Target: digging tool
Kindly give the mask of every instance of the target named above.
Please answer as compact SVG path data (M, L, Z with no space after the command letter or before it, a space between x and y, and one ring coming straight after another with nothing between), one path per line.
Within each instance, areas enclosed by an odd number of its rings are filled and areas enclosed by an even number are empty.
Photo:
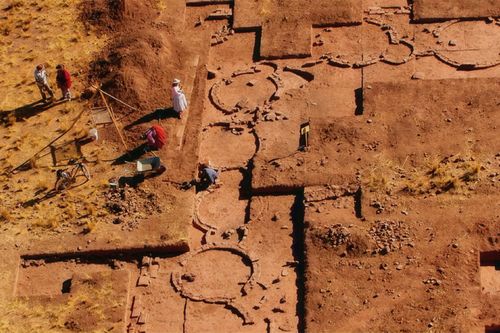
M114 124L116 128L123 145L128 152L128 147L126 143L122 133L116 119L114 114L111 108L107 102L103 93L99 88L100 95L107 109Z

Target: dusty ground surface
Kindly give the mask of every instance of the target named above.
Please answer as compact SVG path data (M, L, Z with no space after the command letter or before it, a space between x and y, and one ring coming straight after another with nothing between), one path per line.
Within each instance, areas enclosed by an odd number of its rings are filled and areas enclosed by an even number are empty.
M1 230L0 291L0 332L498 332L500 325L499 229L500 127L500 22L497 2L372 0L304 1L132 0L46 1L42 3L10 0L0 5L0 135L4 141L0 148L0 226ZM54 89L56 63L65 63L74 77L73 101L42 104L32 77L35 64L45 63ZM140 135L154 123L166 128L168 144L156 153L168 169L154 178L135 175L135 160L153 155L142 151ZM70 168L69 159L82 159L89 169L91 180L81 177L63 193L52 192L56 170ZM199 162L208 162L220 170L220 184L202 192L179 186L195 177ZM181 119L174 117L169 89L174 78L180 78L190 106ZM107 113L106 103L111 107L116 123L96 124L96 112ZM96 126L100 139L86 143L87 132ZM98 94L96 86L120 100ZM310 130L306 139L300 129Z

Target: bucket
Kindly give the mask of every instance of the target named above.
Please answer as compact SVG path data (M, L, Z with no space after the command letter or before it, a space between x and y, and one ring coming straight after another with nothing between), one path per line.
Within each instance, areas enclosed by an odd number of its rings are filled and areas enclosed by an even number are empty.
M96 128L91 128L93 129L90 129L88 134L89 138L93 139L91 140L93 141L97 141L98 139L98 132Z

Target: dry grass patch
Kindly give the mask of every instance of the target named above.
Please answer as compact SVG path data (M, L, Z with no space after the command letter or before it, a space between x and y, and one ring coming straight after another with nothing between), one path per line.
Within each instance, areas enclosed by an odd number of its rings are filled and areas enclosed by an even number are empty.
M439 193L448 192L466 192L470 185L479 181L481 171L485 169L482 163L478 161L473 157L463 157L458 155L454 156L442 158L435 157L425 164L424 168L415 172L406 179L403 190L409 193L414 193L419 194L431 192Z
M10 211L6 210L8 209L3 208L1 209L0 210L0 222L8 222L12 220L12 216L10 212Z
M437 156L430 157L415 167L410 169L398 166L388 161L379 161L375 167L364 170L362 178L363 186L373 192L397 192L402 191L411 194L442 193L446 192L455 193L465 193L471 190L474 185L481 180L481 176L485 169L485 164L479 159L472 156L466 156L456 155L447 157Z

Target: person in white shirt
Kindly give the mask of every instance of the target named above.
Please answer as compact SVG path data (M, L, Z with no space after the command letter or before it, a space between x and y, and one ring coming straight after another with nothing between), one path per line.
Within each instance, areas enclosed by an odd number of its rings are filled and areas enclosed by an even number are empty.
M187 109L188 106L186 98L184 93L180 86L180 81L179 79L175 79L173 80L172 89L172 95L173 107L176 112L177 112L179 120L182 116L182 112Z
M38 64L35 69L34 74L35 81L39 89L42 99L46 102L47 100L47 96L46 94L47 92L50 96L51 101L54 97L54 93L48 83L48 76L46 72L45 68L43 64Z

